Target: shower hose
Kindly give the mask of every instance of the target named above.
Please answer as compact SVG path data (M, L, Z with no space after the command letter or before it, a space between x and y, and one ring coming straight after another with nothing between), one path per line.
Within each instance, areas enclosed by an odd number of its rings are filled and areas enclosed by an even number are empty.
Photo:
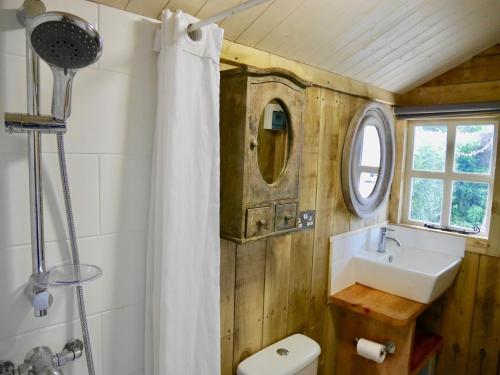
M64 139L62 134L57 134L57 143L59 164L66 212L72 259L72 262L76 265L80 264L79 254L74 222L67 170L64 147ZM90 337L87 320L86 311L84 300L83 287L79 285L80 286L76 286L76 293L78 304L79 314L86 358L87 366L89 375L95 375L95 371L91 347Z

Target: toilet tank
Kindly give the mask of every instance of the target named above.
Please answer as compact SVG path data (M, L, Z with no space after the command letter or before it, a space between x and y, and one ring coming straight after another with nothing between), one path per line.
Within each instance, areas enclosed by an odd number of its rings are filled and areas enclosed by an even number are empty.
M299 334L295 334L273 344L252 355L240 363L237 369L237 375L317 375L318 360L321 350L319 345L313 340L306 336Z

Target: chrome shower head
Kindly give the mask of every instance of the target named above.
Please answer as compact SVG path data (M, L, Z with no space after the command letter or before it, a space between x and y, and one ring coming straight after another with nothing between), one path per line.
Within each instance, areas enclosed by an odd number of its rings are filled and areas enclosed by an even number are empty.
M94 63L100 58L103 50L102 38L93 26L77 16L60 12L47 12L32 19L28 26L29 37L32 47L36 54L48 64L52 70L54 77L54 81L52 105L52 115L59 120L65 120L70 116L71 108L71 101L72 81L77 71Z

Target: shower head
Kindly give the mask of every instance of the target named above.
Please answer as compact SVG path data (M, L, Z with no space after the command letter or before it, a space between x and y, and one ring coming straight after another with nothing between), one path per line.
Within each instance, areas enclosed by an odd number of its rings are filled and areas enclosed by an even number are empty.
M93 26L82 19L70 14L59 12L47 12L32 19L28 25L28 37L36 54L50 66L54 76L54 81L52 105L52 115L59 120L65 120L70 116L72 83L74 77L77 71L94 63L100 58L103 48L102 38Z

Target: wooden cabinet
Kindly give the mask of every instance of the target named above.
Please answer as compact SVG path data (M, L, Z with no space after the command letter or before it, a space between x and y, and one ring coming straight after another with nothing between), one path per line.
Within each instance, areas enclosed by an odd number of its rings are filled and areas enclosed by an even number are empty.
M248 67L221 72L220 134L221 138L221 236L241 242L264 237L275 234L296 230L299 187L300 158L302 142L304 96L305 83L290 73L277 70L261 70Z
M443 338L435 334L424 332L416 326L417 317L430 306L357 284L355 284L329 297L329 302L342 308L342 316L338 334L337 359L337 373L345 375L416 375L443 346ZM354 342L355 338L363 338L376 342L383 343L390 341L395 344L396 349L394 354L388 354L384 362L380 364L358 356Z

